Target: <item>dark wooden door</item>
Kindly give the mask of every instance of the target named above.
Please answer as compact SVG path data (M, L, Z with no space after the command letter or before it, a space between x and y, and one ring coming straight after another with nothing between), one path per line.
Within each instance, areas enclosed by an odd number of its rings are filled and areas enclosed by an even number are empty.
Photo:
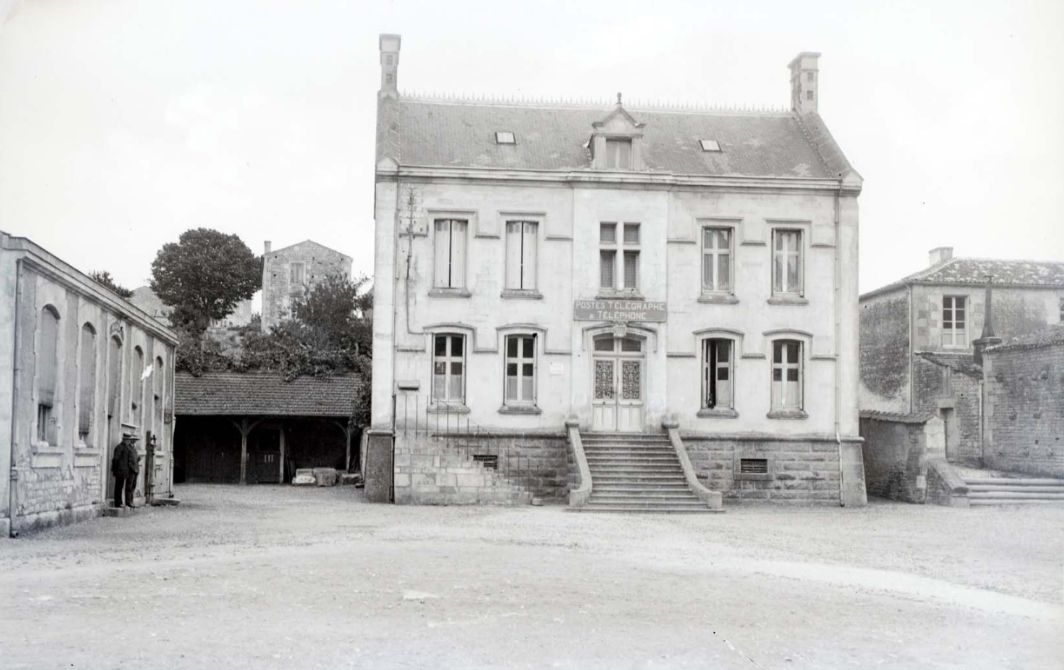
M249 434L247 479L249 483L280 483L280 428L258 427Z

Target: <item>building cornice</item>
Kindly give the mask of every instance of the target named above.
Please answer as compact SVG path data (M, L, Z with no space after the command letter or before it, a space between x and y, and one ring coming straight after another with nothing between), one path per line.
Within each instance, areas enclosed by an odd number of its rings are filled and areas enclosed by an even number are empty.
M742 176L718 176L679 174L664 172L629 172L574 170L567 171L428 166L400 166L395 169L382 169L379 165L376 175L376 180L389 182L399 180L463 182L513 184L554 184L571 186L577 184L588 187L623 188L642 187L651 189L696 188L715 188L723 190L743 190L839 192L855 196L861 192L861 185L844 182L838 179Z

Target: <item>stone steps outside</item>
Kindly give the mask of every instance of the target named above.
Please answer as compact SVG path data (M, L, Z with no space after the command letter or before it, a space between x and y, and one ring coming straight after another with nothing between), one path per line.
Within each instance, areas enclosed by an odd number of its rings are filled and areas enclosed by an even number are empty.
M964 479L969 489L968 500L971 506L1031 504L1064 504L1064 479L1037 477L1019 477L1015 478L1005 477L972 477Z

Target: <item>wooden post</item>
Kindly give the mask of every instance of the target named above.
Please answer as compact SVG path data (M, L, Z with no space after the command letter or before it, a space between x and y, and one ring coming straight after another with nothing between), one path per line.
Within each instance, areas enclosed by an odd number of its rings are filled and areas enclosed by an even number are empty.
M349 419L348 425L345 427L346 443L345 464L344 473L350 472L351 461L352 432Z
M247 451L247 439L250 432L262 420L250 421L246 418L242 418L240 422L232 421L233 424L240 433L241 437L240 482L241 486L247 483L246 475L248 454Z
M279 458L280 462L279 467L279 483L284 484L284 467L286 446L285 437L285 431L283 425L279 430L280 435L279 438L279 452L280 450Z

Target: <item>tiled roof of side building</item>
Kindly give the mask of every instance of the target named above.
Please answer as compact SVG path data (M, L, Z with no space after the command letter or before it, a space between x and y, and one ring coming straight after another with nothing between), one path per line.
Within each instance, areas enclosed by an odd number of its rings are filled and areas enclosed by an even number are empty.
M963 285L984 286L988 277L992 277L992 286L1040 288L1064 288L1064 262L965 258L957 257L925 269L862 295L868 297L913 284L930 285Z
M403 166L485 168L535 170L589 170L592 161L586 144L593 131L592 124L610 113L606 107L587 107L489 103L400 98L399 131L400 138L399 161ZM802 116L788 112L754 112L642 110L635 107L624 110L644 125L644 161L648 171L700 176L736 176L832 179L852 170L815 113ZM515 144L496 144L496 131L514 132ZM700 139L717 140L722 151L702 151Z
M214 372L196 376L180 371L176 376L175 389L176 393L175 414L183 415L347 417L352 415L356 396L363 385L361 379L354 374L321 377L303 376L287 382L280 374L256 373Z
M982 379L982 368L976 363L972 354L966 352L962 353L918 352L916 355L934 364L951 369L977 379Z
M991 353L1013 349L1030 349L1056 345L1064 345L1064 324L1057 324L1040 330L1005 340L1001 344L986 348L986 351Z

